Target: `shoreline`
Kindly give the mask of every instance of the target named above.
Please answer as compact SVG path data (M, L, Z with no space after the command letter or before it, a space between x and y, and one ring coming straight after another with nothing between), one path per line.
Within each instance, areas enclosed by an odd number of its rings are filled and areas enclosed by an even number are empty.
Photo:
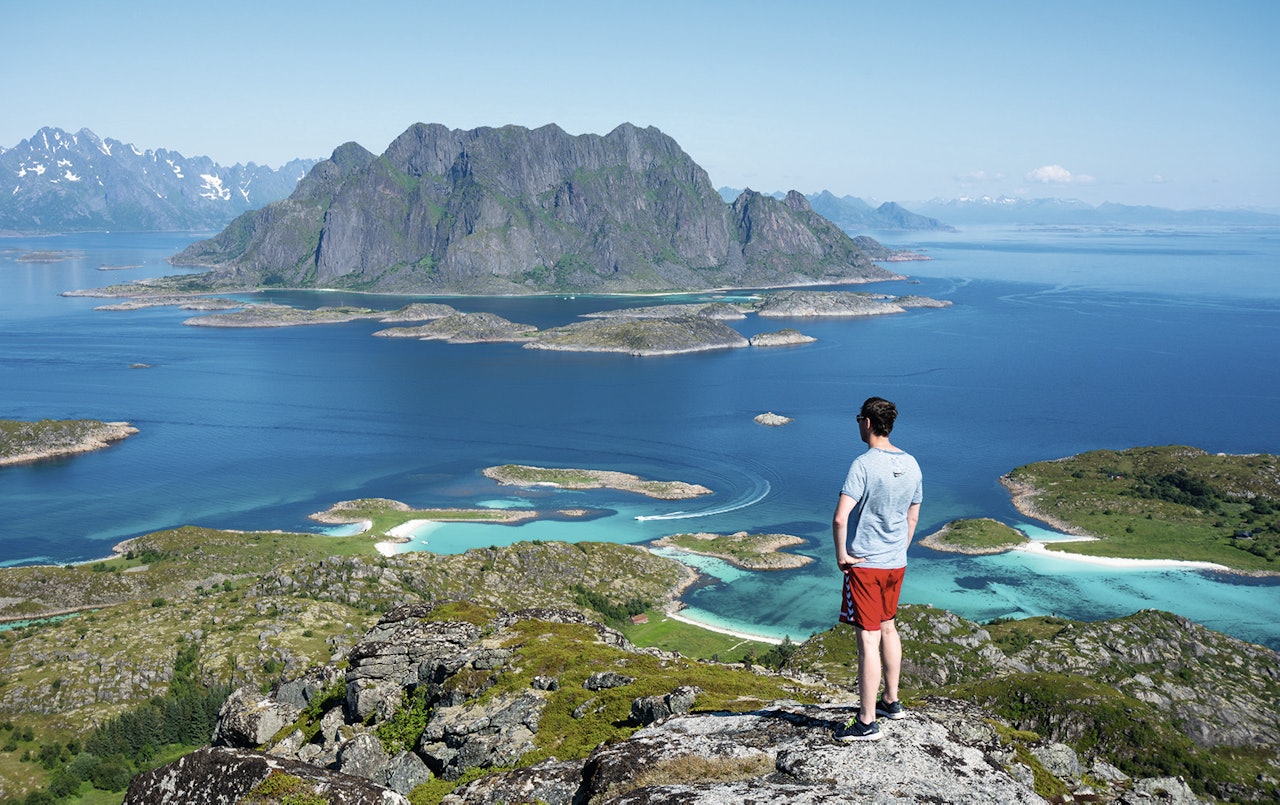
M49 447L42 450L34 450L7 456L0 456L0 466L5 466L32 463L72 456L104 449L135 434L140 433L138 429L128 422L100 422L89 432L82 435L73 443Z
M717 633L739 638L749 641L767 643L773 645L780 645L783 640L706 623L684 615L679 614L679 610L684 606L681 602L678 606L672 606L664 610L664 616L685 624Z
M673 558L686 572L686 576L671 590L669 599L661 608L664 617L692 626L746 640L777 645L781 644L782 640L706 623L678 613L687 606L681 599L682 595L701 580L702 575L697 568ZM651 547L642 544L636 547L652 553Z

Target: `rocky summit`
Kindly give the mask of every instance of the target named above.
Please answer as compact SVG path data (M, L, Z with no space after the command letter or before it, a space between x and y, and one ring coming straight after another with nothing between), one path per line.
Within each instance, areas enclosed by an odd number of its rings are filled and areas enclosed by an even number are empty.
M1041 803L1045 802L1190 803L1202 801L1183 778L1166 773L1137 777L1117 768L1094 736L1059 737L1027 731L1026 726L977 702L933 694L911 700L906 718L882 722L882 740L841 744L833 732L856 714L856 695L820 675L761 671L688 661L676 654L635 647L617 632L568 609L544 608L503 614L475 609L406 605L390 612L351 649L344 663L314 668L263 693L256 686L238 689L224 703L211 746L134 779L124 800L127 805L209 802L447 803L451 805L540 802L555 805L670 803L694 804L876 802ZM946 629L954 615L915 607L910 620ZM1268 788L1233 791L1251 801ZM977 678L991 673L970 654ZM991 639L979 629L972 635L979 643Z
M183 288L319 287L384 292L503 294L701 290L724 287L767 287L859 282L894 278L836 226L813 211L804 196L795 191L780 199L747 190L728 205L716 192L705 173L673 139L656 129L623 124L606 135L570 135L553 124L532 130L517 126L455 131L439 125L414 124L377 157L356 143L345 144L312 169L289 198L241 216L214 238L196 243L171 259L175 265L210 267L213 271Z

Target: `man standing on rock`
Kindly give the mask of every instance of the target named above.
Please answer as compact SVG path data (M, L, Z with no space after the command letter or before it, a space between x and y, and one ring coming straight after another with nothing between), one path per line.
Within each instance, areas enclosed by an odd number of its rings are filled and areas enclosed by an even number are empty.
M837 562L845 577L840 621L854 625L858 635L860 713L834 733L837 741L870 741L882 738L876 716L897 720L906 716L897 695L902 659L901 639L894 623L906 562L906 551L918 523L922 494L922 474L916 459L890 444L889 436L897 416L896 406L888 400L873 396L865 401L857 418L860 438L869 448L852 462L835 508L832 527ZM883 698L877 699L882 666L885 686Z

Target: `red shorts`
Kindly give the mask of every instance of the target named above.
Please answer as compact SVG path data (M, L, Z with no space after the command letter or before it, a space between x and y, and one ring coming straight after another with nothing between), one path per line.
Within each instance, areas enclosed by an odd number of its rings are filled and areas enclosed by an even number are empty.
M853 624L865 630L878 631L882 622L895 619L905 568L885 569L855 567L845 573L842 606L839 618L841 622Z

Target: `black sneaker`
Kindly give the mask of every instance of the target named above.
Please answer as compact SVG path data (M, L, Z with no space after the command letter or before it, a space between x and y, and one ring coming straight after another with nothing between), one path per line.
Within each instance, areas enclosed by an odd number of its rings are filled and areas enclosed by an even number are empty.
M844 742L855 741L873 741L880 740L883 736L876 721L866 725L860 722L860 717L856 716L847 723L833 732L835 740Z
M892 703L887 703L882 699L877 701L875 712L879 716L894 720L902 719L906 717L906 713L900 701L896 701Z

